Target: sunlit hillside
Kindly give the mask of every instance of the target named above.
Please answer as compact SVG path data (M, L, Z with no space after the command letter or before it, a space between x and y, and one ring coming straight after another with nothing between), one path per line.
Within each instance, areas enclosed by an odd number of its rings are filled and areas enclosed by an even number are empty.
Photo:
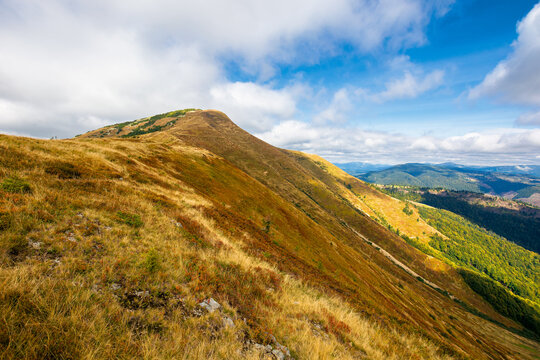
M540 348L536 335L516 321L502 315L470 288L454 266L420 251L402 238L403 233L426 245L433 236L446 236L419 216L418 209L383 193L316 156L276 148L241 130L222 112L189 109L110 126L68 140L42 140L0 135L0 358L4 359L100 359L125 358L242 359L276 358L320 359L535 359Z

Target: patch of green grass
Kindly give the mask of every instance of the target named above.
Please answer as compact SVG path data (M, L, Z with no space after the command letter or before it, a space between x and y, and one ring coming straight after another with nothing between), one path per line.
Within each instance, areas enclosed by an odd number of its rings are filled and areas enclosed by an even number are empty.
M148 129L149 123L147 123L135 129L129 133L125 135L122 135L122 137L128 138L150 133L160 131L163 129L173 125L175 122L176 124L176 119L168 122L164 125L156 125L149 128Z
M4 179L2 183L0 183L0 188L5 191L11 193L31 193L31 188L29 184L29 183L24 180L14 176L13 177L9 177Z
M124 223L132 227L137 228L142 226L143 224L141 217L138 214L134 214L122 212L118 211L116 215L119 221Z
M158 252L154 249L153 249L146 253L144 263L144 267L151 273L153 273L157 271L160 267L160 263L159 256Z
M149 127L155 123L158 120L169 117L177 117L185 115L187 112L197 110L199 109L190 108L186 109L173 111L166 113L155 115L149 118L147 122L141 125L141 128L145 128Z
M131 124L135 122L136 121L128 121L126 122L120 123L112 125L112 127L114 127L118 129L120 131L126 126Z

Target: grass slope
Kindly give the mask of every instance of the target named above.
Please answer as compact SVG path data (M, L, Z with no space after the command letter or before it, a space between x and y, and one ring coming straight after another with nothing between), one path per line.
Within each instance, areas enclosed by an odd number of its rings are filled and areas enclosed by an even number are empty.
M501 316L465 286L459 285L460 276L432 261L364 213L359 191L377 192L360 181L337 174L323 162L301 154L274 148L242 131L219 111L188 112L168 129L145 134L138 138L88 138L102 136L101 130L74 140L48 141L0 136L0 181L10 183L17 179L25 185L7 189L2 185L0 201L0 313L4 326L0 327L0 354L2 358L132 358L258 358L263 354L253 343L276 345L273 337L291 350L292 357L310 359L369 357L373 359L429 358L532 358L539 344L514 333L522 327ZM380 244L424 277L443 286L455 286L460 297L513 331L471 314L465 308L396 267L381 252L358 237L355 231ZM223 310L210 314L199 311L198 302L211 296L223 305ZM235 321L233 329L222 324L224 315Z

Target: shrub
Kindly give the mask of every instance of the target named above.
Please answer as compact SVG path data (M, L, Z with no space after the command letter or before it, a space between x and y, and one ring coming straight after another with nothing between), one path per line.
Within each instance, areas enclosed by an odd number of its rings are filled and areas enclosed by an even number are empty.
M31 192L31 188L29 184L25 181L24 180L14 176L15 177L9 177L4 179L0 186L1 189L7 192L14 193L29 193Z
M122 212L117 212L117 217L119 221L124 223L132 227L137 228L142 226L143 224L141 218L138 214L134 214Z
M404 206L403 211L406 215L410 215L409 216L413 214L413 212L411 208L409 207L409 203L406 203L405 208Z
M155 249L151 249L146 255L144 262L144 266L150 273L154 273L156 271L160 268L159 257L158 253Z
M269 218L265 218L264 220L263 218L263 231L268 234L270 232L271 220Z

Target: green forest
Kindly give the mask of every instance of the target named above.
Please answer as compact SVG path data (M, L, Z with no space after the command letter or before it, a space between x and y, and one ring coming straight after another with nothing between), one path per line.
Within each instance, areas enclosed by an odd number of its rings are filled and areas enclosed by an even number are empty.
M429 247L423 244L419 249L431 255L437 256L433 249L438 250L438 257L443 257L460 268L460 273L466 282L473 290L486 299L497 311L519 322L524 326L540 336L540 256L513 243L498 235L484 229L449 211L425 207L418 208L421 217L432 226L448 237L448 240L438 235L434 235L429 243ZM526 302L530 300L531 304Z
M540 315L536 309L525 301L509 293L504 287L490 279L475 272L460 269L460 273L467 284L487 301L500 313L521 323L528 329L540 336Z
M429 243L430 246L439 251L449 260L456 264L482 273L497 281L516 294L540 304L540 256L513 243L468 221L462 217L445 210L423 207L419 207L419 213L427 222L449 238L444 239L436 234Z
M380 189L384 192L396 198L418 202L438 208L447 210L460 215L472 222L482 227L492 231L521 246L536 253L540 253L540 219L525 215L520 211L505 209L497 209L497 211L491 208L477 204L472 204L461 198L459 194L467 194L458 192L448 192L444 195L430 193L426 191L428 189L389 187Z

